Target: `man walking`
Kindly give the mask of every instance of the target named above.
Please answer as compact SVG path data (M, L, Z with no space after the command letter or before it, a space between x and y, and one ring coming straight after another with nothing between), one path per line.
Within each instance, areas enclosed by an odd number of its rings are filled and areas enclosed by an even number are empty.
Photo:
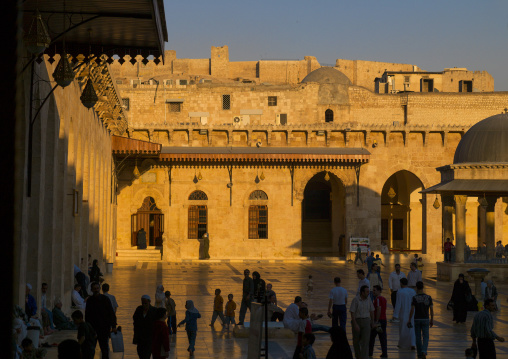
M254 283L252 278L250 278L250 271L245 268L244 273L243 288L241 305L239 317L239 321L238 325L243 325L245 317L247 310L251 308L251 303L254 293Z
M359 245L357 245L356 255L354 263L356 266L356 264L359 259L362 265L364 263L362 257L362 253L361 246Z
M357 270L357 276L359 280L358 290L357 288L356 296L359 296L360 294L360 290L362 286L368 286L366 287L370 288L370 282L365 276L365 272L362 270L364 269L361 269Z
M355 297L352 302L350 308L354 350L356 359L368 359L369 345L371 328L374 322L374 307L372 302L370 299L370 291L368 286L362 286L360 289L360 295Z
M373 287L373 293L374 299L373 304L375 309L374 318L374 326L371 330L369 346L369 356L372 357L373 355L374 345L376 336L379 335L379 339L381 346L382 351L381 358L387 358L387 337L386 328L387 324L386 313L387 300L381 295L382 289L378 284Z
M478 348L479 359L496 359L496 353L494 339L502 342L506 341L503 337L499 337L493 330L493 318L491 313L496 310L496 304L493 299L486 299L484 303L484 310L475 315L471 329L471 336L473 341L472 346L474 348Z
M340 326L345 330L347 318L347 311L346 307L347 303L347 290L341 286L341 281L340 277L335 277L334 280L335 287L330 291L328 309L328 316L332 318L332 327L337 327L340 321Z
M401 289L398 290L396 306L394 312L394 319L396 318L400 320L399 325L399 338L398 347L406 349L411 348L411 350L415 350L415 333L413 329L414 325L413 319L409 317L412 303L412 298L417 294L414 290L408 287L408 281L405 277L400 280ZM411 327L406 324L410 321Z
M113 309L116 315L117 309L119 307L115 296L109 293L110 288L109 284L105 283L102 286L103 295L104 295L110 299Z
M116 333L117 332L116 325L117 325L115 312L114 311L110 299L100 293L100 284L97 282L93 282L91 286L92 296L88 298L85 311L85 321L91 324L97 335L97 339L102 353L102 359L109 359L109 347L108 342L111 330Z
M367 263L368 273L372 272L371 271L371 268L373 264L375 259L374 254L374 252L371 252L370 255L367 256L365 262Z
M422 281L422 274L417 268L417 266L413 261L410 265L410 270L407 276L408 283L408 287L412 288L413 290L416 289L416 284L418 281Z
M416 340L416 346L418 358L426 359L429 337L429 330L433 325L433 319L434 315L432 298L423 292L424 284L420 281L416 282L417 293L413 298L411 307L410 318L407 324L408 328L411 324L411 319L414 313L414 328ZM429 318L429 310L430 312L430 321Z
M137 344L137 351L139 359L150 359L152 352L152 345L153 329L156 319L156 308L150 305L152 299L147 295L143 295L141 298L141 305L137 307L133 316L134 326L134 337L133 344Z
M395 309L396 303L397 293L400 288L400 281L402 278L406 278L405 274L399 269L401 269L400 264L395 264L395 271L390 274L389 279L389 285L391 296L391 303L393 308ZM396 322L395 319L392 319L391 322Z

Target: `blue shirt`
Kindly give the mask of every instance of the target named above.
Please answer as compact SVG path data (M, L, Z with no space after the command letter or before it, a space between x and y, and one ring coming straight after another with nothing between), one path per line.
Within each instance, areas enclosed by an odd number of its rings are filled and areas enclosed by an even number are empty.
M30 294L28 294L28 300L25 306L25 312L29 318L33 316L36 315L37 311L37 307L35 298Z
M179 325L185 323L186 323L186 327L185 330L188 331L197 331L197 318L201 318L201 314L199 312L197 313L192 313L187 310L186 313L185 319L180 322Z

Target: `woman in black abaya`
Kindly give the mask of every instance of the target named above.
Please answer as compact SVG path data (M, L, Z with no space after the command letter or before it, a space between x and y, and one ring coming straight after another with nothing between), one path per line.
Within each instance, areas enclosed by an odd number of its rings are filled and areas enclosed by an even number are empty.
M470 287L468 283L465 279L463 274L459 274L459 278L455 281L451 300L453 303L453 321L460 323L465 323L467 316L467 304L468 300L471 296L471 291Z

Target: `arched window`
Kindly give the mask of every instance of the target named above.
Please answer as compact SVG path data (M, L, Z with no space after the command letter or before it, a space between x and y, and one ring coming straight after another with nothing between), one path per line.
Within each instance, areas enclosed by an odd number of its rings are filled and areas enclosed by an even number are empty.
M252 192L249 197L249 200L268 200L268 196L267 195L264 191L260 190L256 190Z
M207 205L190 205L188 211L188 239L201 239L205 233L207 233ZM208 200L207 195L202 191L197 190L193 192L189 195L189 200L193 200L202 201Z
M207 195L202 191L197 190L193 192L189 195L189 200L208 200Z
M249 205L249 239L268 239L268 209L267 205L261 205L258 204L254 205ZM251 193L248 200L259 201L267 201L268 197L266 193L260 190L256 190Z
M334 118L334 115L333 110L329 109L328 108L325 112L325 122L333 122Z

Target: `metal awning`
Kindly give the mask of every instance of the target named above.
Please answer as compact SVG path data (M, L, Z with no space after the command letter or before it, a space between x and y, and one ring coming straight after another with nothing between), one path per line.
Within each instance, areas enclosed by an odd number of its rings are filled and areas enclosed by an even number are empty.
M285 162L289 161L304 162L335 162L362 163L367 163L370 158L370 154L365 148L319 148L297 147L263 147L259 148L255 147L163 147L159 158L163 161L250 161Z
M437 194L455 194L460 195L481 196L485 194L489 195L508 196L508 180L471 179L454 179L454 180L443 182L424 190L420 193Z
M118 155L124 155L133 154L159 158L158 157L161 151L161 144L155 143L118 136L112 136L112 150L113 154Z
M47 26L52 42L49 49L44 52L51 56L62 51L64 37L66 52L74 57L81 55L88 55L91 47L91 53L97 56L104 54L110 57L116 55L122 57L126 55L146 57L152 55L156 57L164 56L164 42L168 40L165 18L163 0L88 0L84 1L70 0L24 0L23 5L23 28L26 33L29 29L34 11L38 9ZM68 32L63 35L64 30Z

